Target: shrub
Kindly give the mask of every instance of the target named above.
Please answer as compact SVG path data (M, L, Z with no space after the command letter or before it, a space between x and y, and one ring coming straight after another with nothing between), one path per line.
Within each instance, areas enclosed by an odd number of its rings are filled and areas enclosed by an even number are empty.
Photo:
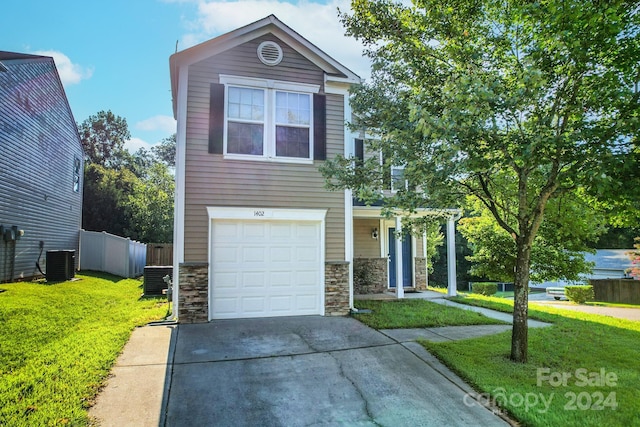
M489 296L493 295L497 293L497 283L485 282L478 282L472 284L472 293L480 294L485 296Z
M565 294L568 299L573 302L578 304L582 304L587 301L590 301L594 299L594 293L593 286L589 285L581 285L577 286L565 286Z

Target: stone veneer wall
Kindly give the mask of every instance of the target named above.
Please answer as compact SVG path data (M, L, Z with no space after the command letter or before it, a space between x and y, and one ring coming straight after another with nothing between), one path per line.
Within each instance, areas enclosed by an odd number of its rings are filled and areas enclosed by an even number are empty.
M179 323L200 323L208 321L208 263L183 263L179 265L179 296L178 300L179 314Z
M344 316L350 313L349 298L349 263L345 261L340 261L332 262L330 261L325 263L325 316Z
M373 294L384 293L387 288L387 280L388 258L354 258L354 294Z
M415 288L419 290L425 290L426 288L427 273L426 264L426 257L415 257L414 262L415 260L415 272L414 276L415 284Z
M208 263L184 263L179 265L179 280L180 286L178 302L179 306L179 323L200 323L208 321ZM349 301L349 262L325 262L325 316L343 316L348 314L350 310Z

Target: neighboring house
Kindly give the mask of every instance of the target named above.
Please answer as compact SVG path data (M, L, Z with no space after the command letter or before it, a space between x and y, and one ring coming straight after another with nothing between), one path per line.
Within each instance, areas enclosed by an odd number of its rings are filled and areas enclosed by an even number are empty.
M402 278L404 286L411 289L426 285L426 270L422 238L394 242L393 231L400 225L398 219L382 219L379 208L354 206L351 191L329 192L317 167L339 153L349 157L355 154L358 136L345 125L351 118L348 91L351 85L360 83L359 77L271 15L254 23L170 56L174 116L177 120L177 148L174 259L174 315L182 322L200 322L214 319L298 315L345 315L353 306L354 266L365 263L372 269L377 293L396 287L396 277ZM455 273L449 284L455 292ZM399 287L398 296L402 297L404 287Z
M628 271L633 265L628 253L634 249L598 249L595 254L584 252L585 261L593 263L594 266L592 272L581 276L581 280L577 283L563 280L555 281L549 281L541 283L532 283L531 286L540 288L555 287L563 287L568 285L583 284L587 283L591 279L611 279L630 278Z
M0 232L0 281L4 282L40 275L35 263L39 260L43 269L47 250L77 250L79 231L81 227L83 152L75 121L70 108L53 59L49 57L0 51Z

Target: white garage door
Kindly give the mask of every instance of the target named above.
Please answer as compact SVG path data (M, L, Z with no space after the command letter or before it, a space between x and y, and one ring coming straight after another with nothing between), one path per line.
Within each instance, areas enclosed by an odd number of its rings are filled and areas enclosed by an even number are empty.
M261 317L322 314L321 257L321 223L312 221L230 220L221 219L212 221L211 263L210 318L215 319Z

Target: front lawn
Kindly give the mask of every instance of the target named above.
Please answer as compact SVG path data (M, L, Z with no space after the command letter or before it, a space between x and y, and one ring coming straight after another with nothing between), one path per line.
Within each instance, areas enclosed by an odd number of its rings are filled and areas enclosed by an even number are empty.
M89 422L87 410L134 327L165 317L168 313L167 299L141 299L141 281L97 273L77 275L78 280L51 284L26 282L0 285L0 331L0 425L85 425Z
M371 310L371 313L358 313L353 316L370 327L377 329L412 328L421 328L447 326L506 324L501 321L487 317L479 313L452 307L448 307L425 300L418 299L386 300L357 300L353 302L356 308Z
M512 363L509 359L511 337L510 332L468 340L440 343L421 341L422 345L482 393L482 400L497 403L525 426L613 426L640 425L640 363L638 359L638 344L640 340L640 322L631 321L531 304L529 317L554 323L550 328L529 328L529 361L525 364ZM512 312L513 301L472 295L454 300Z

